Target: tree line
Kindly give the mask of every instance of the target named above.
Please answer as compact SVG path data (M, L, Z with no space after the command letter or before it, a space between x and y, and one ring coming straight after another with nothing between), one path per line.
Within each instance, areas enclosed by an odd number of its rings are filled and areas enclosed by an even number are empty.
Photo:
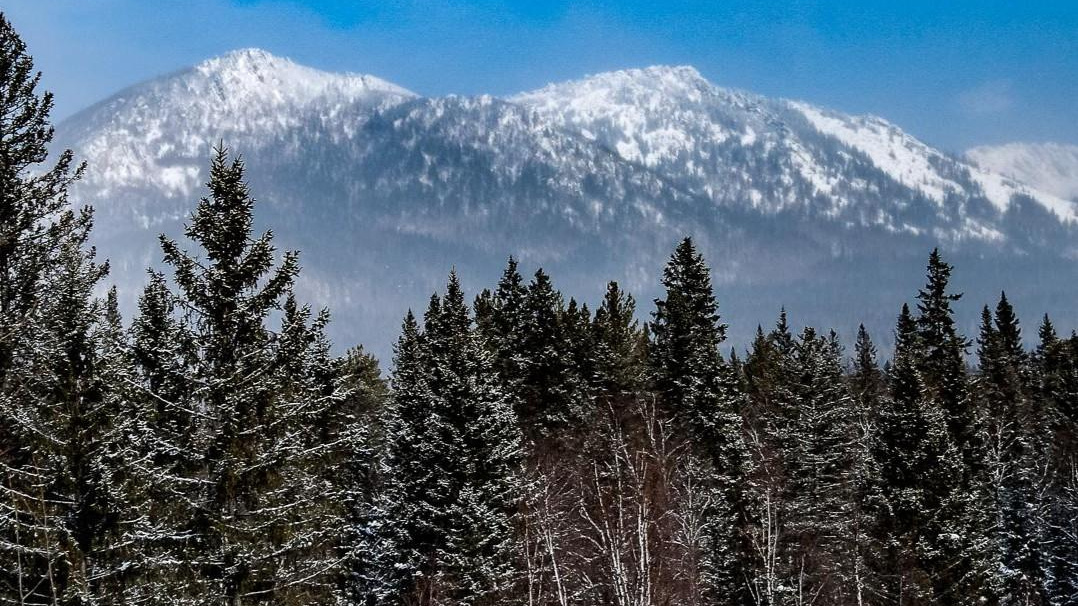
M706 263L689 238L678 244L662 274L663 295L642 323L633 297L612 281L595 310L561 294L541 268L527 279L511 257L499 282L469 301L455 273L420 315L406 313L388 381L361 346L335 357L324 333L330 316L296 300L297 254L275 250L272 233L256 234L243 162L218 148L211 161L207 191L190 216L183 241L160 237L166 273L150 271L133 319L121 321L115 289L103 291L109 268L88 244L94 214L69 200L68 189L83 173L70 151L49 157L51 101L18 34L0 14L0 602L10 604L83 604L656 605L1074 604L1078 593L1078 336L1060 336L1045 316L1030 350L1006 295L984 310L980 334L970 341L955 326L949 264L934 250L914 307L900 307L893 356L882 365L863 326L849 356L833 332L792 331L784 311L743 353L721 354L726 334Z

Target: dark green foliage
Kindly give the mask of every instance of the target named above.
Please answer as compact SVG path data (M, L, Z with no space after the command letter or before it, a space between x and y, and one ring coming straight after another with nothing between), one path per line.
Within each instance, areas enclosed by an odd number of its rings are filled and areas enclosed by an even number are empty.
M174 269L177 292L171 293L161 277L153 276L140 302L141 314L133 326L135 358L139 369L147 464L146 487L160 511L150 516L159 522L146 537L145 548L152 556L148 575L164 579L169 598L183 604L211 594L226 602L305 602L331 590L327 561L335 559L334 540L340 532L340 491L323 465L341 459L341 443L349 441L350 419L333 413L340 405L337 375L322 331L329 317L297 304L290 291L299 267L295 253L286 253L277 267L271 233L251 238L254 202L243 179L244 165L219 149L211 163L209 191L192 216L185 235L201 249L197 255L183 251L177 243L162 237L165 260ZM276 333L268 327L269 316L279 311L282 325Z
M725 337L725 325L721 323L711 285L710 270L690 239L686 238L678 246L664 270L663 281L667 298L657 300L651 328L653 337L649 352L654 391L679 428L694 440L694 450L702 465L702 483L711 493L711 501L706 514L710 521L705 553L703 593L707 599L726 604L746 603L750 598L746 582L746 549L741 532L746 517L741 492L747 458L742 432L742 397L737 388L738 382L729 366L722 360L719 347Z
M1005 602L1015 604L1045 604L1043 569L1041 545L1051 541L1045 529L1043 495L1048 432L1047 419L1040 399L1033 395L1028 356L1022 346L1021 333L1016 316L1005 294L1001 294L994 320L988 307L984 307L978 354L980 368L977 392L982 406L981 414L988 440L987 459L989 485L993 487L989 510L996 512L996 546L999 570L998 591L1006 597Z
M518 478L521 459L520 440L516 420L480 338L472 325L456 274L451 274L445 297L432 297L421 332L411 313L406 317L397 353L393 382L394 395L386 465L386 482L370 553L376 563L363 580L368 593L379 602L431 604L446 600L463 604L499 604L506 599L515 579L513 556L513 518L522 492Z
M67 188L80 177L82 167L74 168L71 151L62 152L49 164L51 94L37 91L40 80L25 46L4 15L0 14L0 187L0 507L0 602L27 604L79 604L124 599L124 495L127 420L122 414L119 386L127 371L114 293L104 301L93 296L108 266L95 263L94 251L86 245L93 213L87 208L77 212L68 205Z
M616 282L609 282L602 303L597 310L592 325L595 369L593 379L598 393L613 397L620 394L637 392L643 388L647 351L645 346L646 339L635 317L635 302L632 296L622 291Z
M919 604L940 603L943 584L956 548L951 536L956 530L948 526L954 521L956 478L961 472L961 463L948 431L944 412L929 396L918 363L921 335L908 307L904 305L897 324L895 355L890 369L891 399L883 404L876 421L872 450L879 472L879 500L873 532L882 552L874 567L881 582L883 596L888 603Z

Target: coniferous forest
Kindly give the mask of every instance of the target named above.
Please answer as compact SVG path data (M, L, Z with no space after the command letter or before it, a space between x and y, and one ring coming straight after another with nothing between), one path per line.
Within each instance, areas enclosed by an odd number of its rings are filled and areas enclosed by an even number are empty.
M424 310L405 312L388 379L361 346L337 357L324 334L329 312L313 310L293 295L300 257L275 250L272 234L253 232L254 203L240 159L220 147L212 158L206 197L193 202L184 239L160 241L164 272L149 271L134 317L121 319L115 290L107 290L108 266L88 244L94 215L67 194L84 169L70 152L49 155L51 103L18 33L0 16L0 602L7 604L701 605L1076 604L1078 592L1078 336L1058 334L1048 317L1024 333L1005 294L984 309L980 333L968 339L955 328L954 306L970 304L948 286L953 269L937 250L928 256L925 286L895 308L894 352L881 356L863 328L849 350L828 330L791 331L784 311L744 352L731 351L707 263L687 238L675 248L661 277L666 295L644 307L612 282L594 308L562 295L542 269L526 278L511 257L499 282L471 298L452 272Z

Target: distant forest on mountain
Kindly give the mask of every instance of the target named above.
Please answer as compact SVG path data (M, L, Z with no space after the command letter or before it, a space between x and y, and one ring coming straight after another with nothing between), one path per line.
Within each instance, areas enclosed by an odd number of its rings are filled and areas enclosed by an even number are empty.
M1029 339L1005 293L983 309L980 333L968 338L955 327L952 267L937 249L928 253L924 287L895 307L894 350L883 360L863 326L849 351L830 330L792 330L784 310L742 353L729 349L709 266L689 237L677 244L661 276L663 295L645 310L614 281L594 307L561 294L543 269L526 278L511 257L499 282L471 297L454 272L424 310L405 311L388 376L359 344L337 357L325 333L331 315L301 302L293 291L301 269L298 253L277 251L272 232L258 233L243 161L222 146L212 156L205 198L192 201L183 239L159 238L167 272L149 271L133 318L121 319L115 289L108 289L108 265L89 244L95 213L67 194L85 170L71 152L49 155L51 100L18 33L0 14L0 603L24 605L245 604L460 605L1065 605L1078 601L1078 335L1058 332L1046 315Z

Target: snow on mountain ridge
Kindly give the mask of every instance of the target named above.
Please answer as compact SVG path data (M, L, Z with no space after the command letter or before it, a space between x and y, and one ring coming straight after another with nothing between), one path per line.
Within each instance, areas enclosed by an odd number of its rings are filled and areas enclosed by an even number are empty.
M679 151L692 143L688 129L702 126L712 140L720 140L733 135L716 123L701 121L699 115L691 110L716 90L694 67L687 66L653 66L648 68L621 70L594 75L578 80L552 84L537 90L512 96L507 100L529 107L545 118L560 117L565 127L578 128L586 138L599 141L613 148L625 159L652 167L676 156ZM596 124L609 132L596 132ZM662 119L660 123L654 123L657 117Z
M920 190L941 206L950 194L966 189L963 185L941 174L939 164L957 162L911 136L885 119L874 116L845 116L801 102L791 101L790 106L799 111L822 133L832 136L867 155L876 165L901 183ZM1015 195L1031 196L1064 221L1078 221L1078 210L1075 205L1052 194L1033 190L1017 182L977 166L960 166L967 171L972 181L980 191L966 194L983 194L999 212L1006 212Z
M1060 198L1078 201L1078 145L1070 145L1055 143L1022 143L1018 142L1000 145L975 147L966 152L965 156L986 170L1021 181Z
M152 233L182 234L184 220L201 191L211 146L220 140L249 160L247 175L261 203L259 220L276 228L280 248L304 251L303 294L333 309L347 341L391 342L400 309L421 303L455 260L468 281L498 275L507 253L552 270L569 292L582 293L613 278L648 300L673 242L690 234L716 263L715 278L753 324L766 319L752 315L795 288L816 312L807 321L832 323L837 309L883 310L884 293L894 293L894 268L920 262L924 251L938 245L963 256L989 289L1001 263L1010 263L1038 304L1074 300L1066 275L1078 254L1078 226L1063 220L1071 203L1055 202L1004 177L934 150L878 118L859 118L713 85L692 68L662 66L601 74L505 98L482 96L421 97L372 76L329 74L250 48L132 87L58 125L56 142L89 162L89 175L73 190L73 198L98 208L95 242L110 260L123 300L132 301L144 282L144 269L161 261ZM893 318L881 311L874 326L886 331ZM1061 293L1044 293L1046 283Z
M1006 240L997 223L1016 194L1027 194L1064 221L1077 221L1076 205L941 153L880 118L848 116L799 102L774 99L713 85L690 66L653 66L598 74L497 100L488 96L468 97L465 105L503 103L524 108L535 117L524 122L507 107L497 110L505 128L520 132L506 138L489 129L486 140L541 150L565 149L551 128L575 135L653 173L689 196L655 203L660 206L708 198L714 208L683 208L676 212L707 213L719 207L744 208L768 214L790 210L813 213L844 224L884 227L890 232L940 233L953 240ZM418 97L405 89L372 76L323 72L258 49L242 49L205 61L192 68L132 88L70 120L63 144L77 148L92 166L87 182L97 197L107 197L118 189L150 187L173 199L187 198L203 180L201 170L211 145L222 140L249 155L267 145L300 161L323 141L348 144L365 158L363 127L371 117ZM462 105L433 103L426 127L467 134L467 126L450 121L472 119ZM515 180L522 166L512 149L494 150L477 139L463 139L460 145L481 145L493 164L486 169ZM544 170L578 175L580 158L547 157ZM168 209L139 208L145 226L174 219L181 207ZM439 173L429 157L414 178L436 194ZM458 107L462 110L443 120L440 112ZM616 204L595 197L590 204Z
M259 49L241 49L205 61L193 67L134 86L69 118L59 129L58 145L77 148L90 167L80 189L94 191L97 198L108 198L119 190L149 187L171 198L187 198L204 181L203 170L211 147L222 140L249 153L286 132L314 126L333 137L351 137L369 112L414 98L415 93L370 75L332 73L306 67ZM146 208L137 209L145 227L176 218L181 208Z

